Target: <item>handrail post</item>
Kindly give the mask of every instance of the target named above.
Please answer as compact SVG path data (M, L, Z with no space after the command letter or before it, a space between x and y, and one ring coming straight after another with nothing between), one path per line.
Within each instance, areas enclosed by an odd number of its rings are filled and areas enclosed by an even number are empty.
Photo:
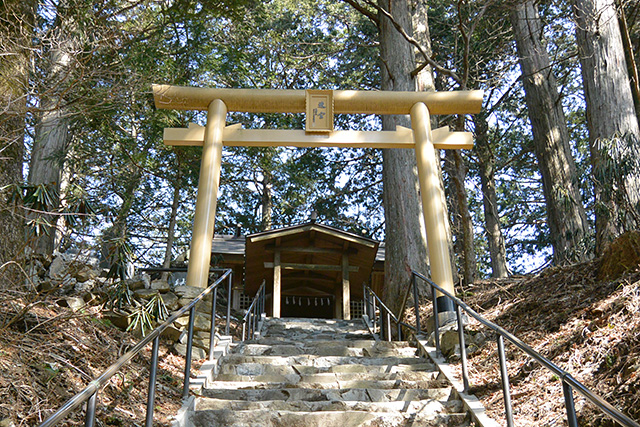
M188 332L188 336L185 360L184 379L183 392L182 396L184 400L188 397L189 393L190 372L191 368L192 351L193 337L195 318L195 304L190 310Z
M391 324L391 315L389 311L386 311L386 325L387 341L390 342L392 341Z
M252 330L252 339L255 339L255 337L257 326L257 303L256 305L253 309L252 320L253 325Z
M228 277L227 302L226 324L225 327L225 335L229 335L230 328L230 324L231 306L232 290L233 274L230 272Z
M460 352L462 373L464 390L465 393L468 393L469 389L469 381L467 365L466 352L466 346L464 334L464 326L460 308L460 306L456 304L456 312L458 327L458 333Z
M567 414L567 418L569 427L578 427L578 425L574 403L572 387L563 379L562 384L565 403L565 407Z
M417 288L416 283L416 278L414 274L412 272L411 280L411 284L413 291L414 304L414 308L416 320L416 326L418 335L421 331L419 304ZM431 291L435 293L435 291L432 287Z
M210 334L209 357L209 361L213 361L214 357L215 339L216 314L217 298L217 289L214 289L212 299L211 322Z
M402 341L403 340L402 331L402 326L400 322L398 320L397 327L398 341Z
M505 351L504 340L502 335L498 334L498 338L497 340L500 365L500 369L502 382L504 401L506 422L508 427L513 427L514 425L511 403L509 381Z
M241 341L243 342L245 341L246 325L246 319L243 319L242 328L242 337Z
M95 422L97 395L98 391L96 389L96 392L92 394L87 403L85 421L85 427L93 427Z
M373 332L375 333L377 329L377 319L376 310L377 312L376 305L376 300L373 296L372 299L372 318Z
M434 336L436 352L437 355L441 355L440 347L439 326L439 321L437 301L437 296L435 291L432 287L432 296L433 310L434 332Z
M366 287L367 287L363 282L363 315L368 317L367 308L367 300Z
M157 335L153 342L150 371L147 405L146 414L145 427L152 427L153 423L153 417L155 396L158 360L159 342L160 334Z

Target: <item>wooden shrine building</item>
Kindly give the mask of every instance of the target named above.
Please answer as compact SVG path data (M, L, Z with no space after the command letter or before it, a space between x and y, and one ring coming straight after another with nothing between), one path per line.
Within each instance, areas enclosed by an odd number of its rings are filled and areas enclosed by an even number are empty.
M366 238L321 224L311 222L305 224L253 234L246 237L245 292L251 295L255 294L263 280L266 280L267 292L272 298L272 303L266 306L272 307L270 315L274 317L325 317L351 319L351 298L363 299L362 284L369 281L378 248L378 241Z
M212 244L212 264L222 267L234 269L234 305L239 309L241 296L254 296L264 280L266 285L268 315L276 317L305 317L350 319L354 307L358 307L363 297L363 283L369 285L378 293L382 291L384 279L384 245L375 240L311 221L306 223L244 236L229 236L215 235Z

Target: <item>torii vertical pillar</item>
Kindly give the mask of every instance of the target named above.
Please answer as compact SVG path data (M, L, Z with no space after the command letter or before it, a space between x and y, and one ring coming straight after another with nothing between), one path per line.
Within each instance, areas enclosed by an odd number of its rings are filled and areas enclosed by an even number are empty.
M410 110L414 138L423 211L423 216L426 228L431 276L435 283L454 295L453 277L447 236L445 224L445 211L439 181L436 152L432 141L429 109L423 102L417 102ZM437 303L439 312L454 311L454 304L447 298L439 293Z
M189 258L187 278L187 285L205 288L207 287L211 256L211 251L217 203L217 196L219 187L223 140L223 132L226 120L227 108L223 100L217 99L209 103L205 132L196 203L194 223Z

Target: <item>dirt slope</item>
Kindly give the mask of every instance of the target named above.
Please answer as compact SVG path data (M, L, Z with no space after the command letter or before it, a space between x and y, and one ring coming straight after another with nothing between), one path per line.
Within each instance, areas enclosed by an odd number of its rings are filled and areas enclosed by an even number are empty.
M614 280L606 280L606 266L602 259L562 268L550 268L532 277L521 277L496 281L483 281L462 290L466 302L483 315L514 334L628 415L640 422L640 268L627 265L625 274L617 270ZM507 345L508 359L515 424L521 426L551 426L566 425L561 383L558 378L521 353L517 348ZM504 411L495 337L491 335L470 358L470 372L473 391L483 402L494 419L503 421ZM580 396L576 395L576 405L580 426L603 426L616 425L597 411ZM479 324L472 322L469 329L478 332L484 331Z
M104 321L98 307L87 307L76 312L45 301L31 307L21 319L0 332L0 427L39 425L68 399L81 390L135 344L137 339ZM128 426L144 424L150 354L150 347L112 379L99 395L97 425ZM168 352L167 347L161 344L156 402L157 425L169 425L171 416L179 410L184 364L184 359ZM2 291L0 295L0 327L24 309L26 302L25 296L15 292ZM83 425L83 409L61 425Z

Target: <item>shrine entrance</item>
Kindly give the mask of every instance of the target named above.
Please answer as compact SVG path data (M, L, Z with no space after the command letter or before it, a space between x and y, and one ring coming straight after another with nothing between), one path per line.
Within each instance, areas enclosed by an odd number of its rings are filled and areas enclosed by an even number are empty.
M187 285L206 288L210 261L223 146L261 146L399 148L415 149L432 281L454 294L452 270L445 224L444 196L439 185L437 149L473 148L472 134L467 132L449 132L448 127L431 130L430 115L445 114L474 114L481 110L483 91L431 92L418 92L287 90L215 89L154 85L153 90L156 108L163 109L196 110L207 111L207 122L205 127L190 124L186 129L166 128L164 134L165 145L203 146L203 149L187 278ZM238 125L226 126L226 116L229 111L259 113L306 113L306 128L302 130L247 130ZM400 127L394 131L336 131L333 127L333 114L411 114L412 129ZM351 287L347 276L347 285L342 287L339 301L340 311L335 310L335 316L350 320ZM280 317L282 313L282 290L274 279L271 307L272 317ZM341 256L349 271L349 253ZM274 278L278 275L274 257Z

